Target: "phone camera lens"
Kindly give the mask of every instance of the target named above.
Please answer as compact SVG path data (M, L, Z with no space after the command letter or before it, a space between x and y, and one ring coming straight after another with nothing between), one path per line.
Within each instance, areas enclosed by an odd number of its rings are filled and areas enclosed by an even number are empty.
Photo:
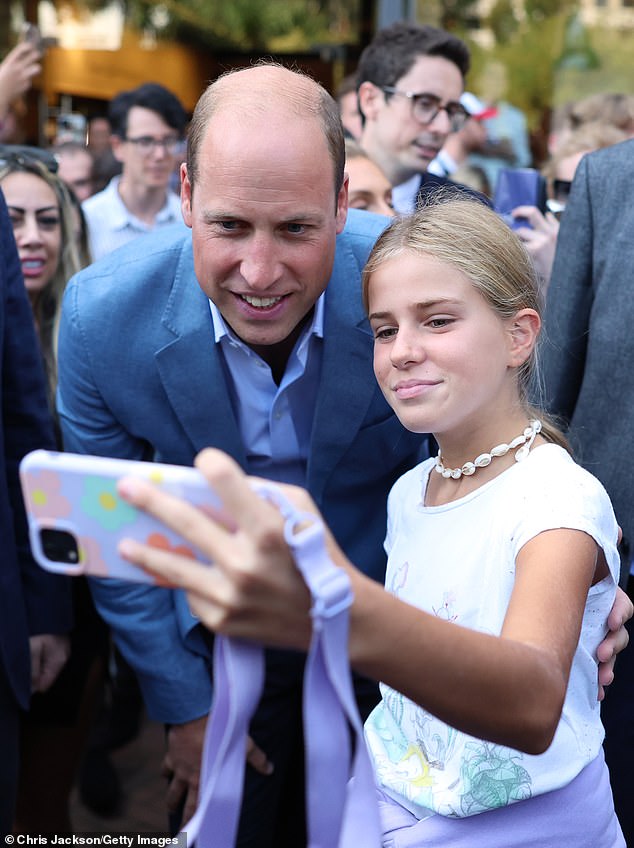
M44 554L47 559L53 562L57 562L75 565L79 564L79 551L77 542L74 536L70 533L65 531L52 529L42 529L40 532L40 537Z

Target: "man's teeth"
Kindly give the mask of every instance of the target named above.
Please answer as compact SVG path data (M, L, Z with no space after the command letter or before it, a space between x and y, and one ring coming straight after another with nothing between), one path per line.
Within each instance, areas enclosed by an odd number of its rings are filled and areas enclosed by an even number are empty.
M262 308L269 307L281 301L283 297L268 297L262 298L250 296L242 295L242 298L250 305L257 308Z

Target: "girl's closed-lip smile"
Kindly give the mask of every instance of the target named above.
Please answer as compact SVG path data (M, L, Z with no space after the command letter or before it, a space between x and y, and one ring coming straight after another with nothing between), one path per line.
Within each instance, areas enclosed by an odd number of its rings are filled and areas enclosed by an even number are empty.
M401 381L394 386L393 390L399 399L407 399L417 397L440 384L440 381L426 380L411 380Z

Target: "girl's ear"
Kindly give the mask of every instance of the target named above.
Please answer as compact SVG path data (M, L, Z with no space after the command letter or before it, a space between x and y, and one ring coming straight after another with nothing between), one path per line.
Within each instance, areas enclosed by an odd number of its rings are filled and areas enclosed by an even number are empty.
M541 320L539 315L534 309L526 308L517 312L508 322L509 346L509 352L508 367L518 367L528 360L537 342L541 326Z

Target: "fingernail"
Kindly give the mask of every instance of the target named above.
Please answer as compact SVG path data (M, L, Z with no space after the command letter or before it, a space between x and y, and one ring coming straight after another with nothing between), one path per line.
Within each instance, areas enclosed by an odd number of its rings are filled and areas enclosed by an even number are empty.
M117 484L117 491L124 498L132 500L139 494L139 481L131 477L122 477Z
M117 549L120 556L124 558L128 558L132 556L133 552L133 545L128 539L122 539L118 544Z

